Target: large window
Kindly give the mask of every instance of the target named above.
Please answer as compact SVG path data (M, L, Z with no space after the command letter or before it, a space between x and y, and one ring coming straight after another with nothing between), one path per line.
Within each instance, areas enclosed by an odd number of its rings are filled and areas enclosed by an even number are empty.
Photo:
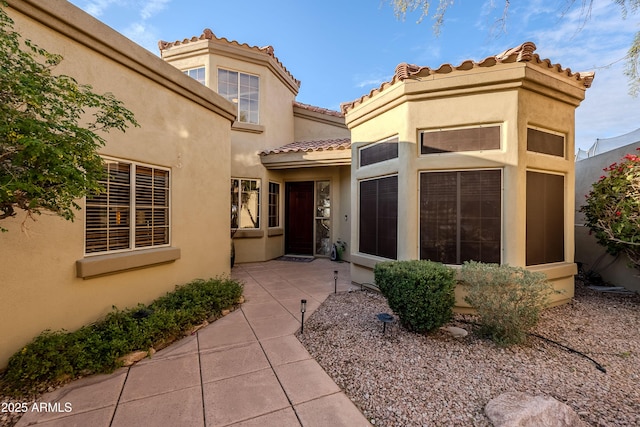
M231 71L223 69L218 69L218 93L230 101L238 105L238 121L246 123L255 124L259 124L259 77L254 75Z
M526 196L526 265L534 265L564 261L565 256L564 251L564 176L539 172L527 171Z
M196 80L202 84L205 85L205 67L198 67L200 68L196 68L185 70L184 73Z
M231 178L231 228L238 229L256 229L260 228L260 181L253 179L243 179Z
M280 216L279 212L280 198L280 184L271 182L269 184L269 194L268 217L268 227L279 227L280 223L279 220Z
M398 176L392 176L364 181L360 181L359 232L359 252L391 259L397 259L397 233L398 211Z
M450 264L459 264L472 260L491 263L500 263L501 241L501 170L479 170L475 171L425 172L420 174L420 258Z
M105 178L100 182L106 190L98 195L87 197L85 213L86 217L86 234L85 245L87 254L145 248L169 244L169 170L128 162L113 160L105 160Z

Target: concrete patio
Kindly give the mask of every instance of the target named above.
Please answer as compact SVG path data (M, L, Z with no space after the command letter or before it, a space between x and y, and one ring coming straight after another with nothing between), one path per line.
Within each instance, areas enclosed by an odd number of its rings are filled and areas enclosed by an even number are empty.
M245 283L246 300L240 309L128 368L121 368L112 374L88 377L69 384L42 397L41 401L60 411L27 412L17 425L65 426L272 426L370 426L369 422L310 355L293 334L300 328L300 299L307 299L307 317L312 314L334 289L333 270L339 270L338 292L350 288L349 264L317 259L311 262L272 261L264 263L236 265L231 276Z

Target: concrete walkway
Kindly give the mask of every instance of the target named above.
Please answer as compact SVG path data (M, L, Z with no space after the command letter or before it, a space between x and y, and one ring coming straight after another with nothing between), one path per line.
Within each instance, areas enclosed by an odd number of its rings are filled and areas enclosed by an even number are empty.
M334 263L325 259L317 259L312 262L271 261L266 263L246 264L235 266L231 276L245 283L245 303L236 311L129 368L122 368L112 374L88 377L74 382L42 397L40 401L50 405L42 412L27 412L17 426L119 426L349 426L369 426L368 421L303 347L293 334L300 328L300 299L307 299L306 320L334 288L333 271L339 270L338 291L347 290L350 285L349 266L345 263Z

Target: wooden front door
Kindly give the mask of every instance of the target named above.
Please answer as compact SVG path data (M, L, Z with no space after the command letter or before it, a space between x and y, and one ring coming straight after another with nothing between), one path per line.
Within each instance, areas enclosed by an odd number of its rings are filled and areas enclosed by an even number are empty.
M314 206L314 181L306 182L289 182L285 184L286 191L285 204L285 253L289 254L308 255L313 255Z

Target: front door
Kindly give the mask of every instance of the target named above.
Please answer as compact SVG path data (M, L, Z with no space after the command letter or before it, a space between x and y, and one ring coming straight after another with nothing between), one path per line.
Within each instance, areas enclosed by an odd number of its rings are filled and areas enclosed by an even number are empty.
M306 182L289 182L285 184L285 253L289 254L308 255L313 255L314 212L314 181L308 181Z

